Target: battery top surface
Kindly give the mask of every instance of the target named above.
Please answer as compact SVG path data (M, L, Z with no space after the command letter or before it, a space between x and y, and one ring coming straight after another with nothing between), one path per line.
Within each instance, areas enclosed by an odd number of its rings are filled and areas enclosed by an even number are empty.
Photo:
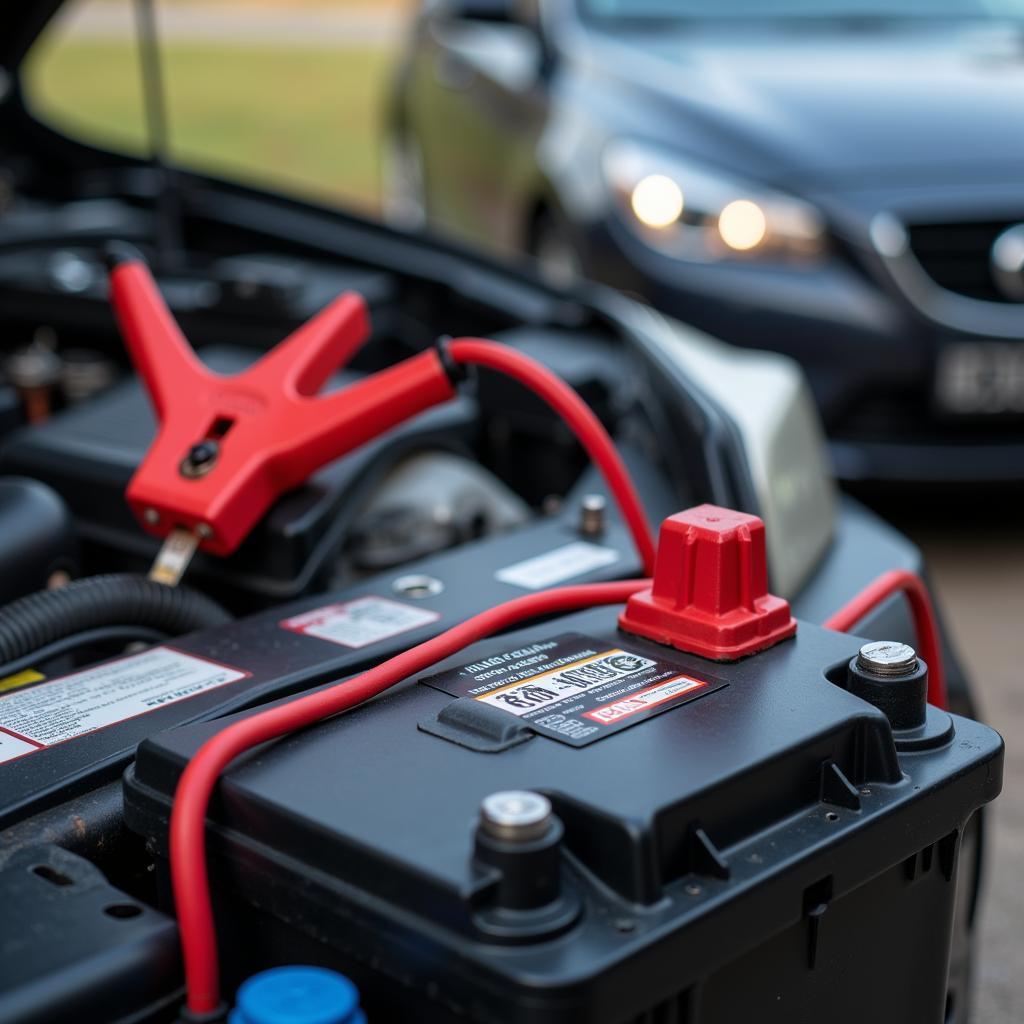
M843 826L858 827L937 786L946 775L993 759L1001 749L998 735L980 725L956 722L960 741L900 759L884 715L828 680L858 651L858 640L803 624L796 638L736 664L715 664L618 632L613 611L597 609L482 642L372 703L246 756L226 774L213 813L219 827L330 874L467 927L467 896L486 886L486 874L473 859L473 837L483 798L500 790L532 790L546 794L565 827L565 846L581 866L625 900L650 905L711 856L810 813L801 846L828 845ZM180 771L199 745L222 726L208 722L159 734L143 744L129 782L128 803L165 816ZM950 821L987 798L977 790L952 803ZM824 818L829 799L839 805L839 822Z

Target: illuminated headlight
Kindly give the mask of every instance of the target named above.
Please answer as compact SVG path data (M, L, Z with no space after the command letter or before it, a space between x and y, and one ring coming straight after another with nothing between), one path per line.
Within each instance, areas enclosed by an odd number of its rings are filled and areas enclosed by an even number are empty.
M724 259L773 259L810 260L822 253L826 241L822 218L814 207L801 200L651 147L623 140L608 145L603 156L603 175L626 221L649 245L677 258L706 262Z
M678 184L669 176L653 174L645 177L635 185L630 194L630 204L632 212L641 223L647 227L655 229L667 228L677 223L684 209L684 201L682 192Z

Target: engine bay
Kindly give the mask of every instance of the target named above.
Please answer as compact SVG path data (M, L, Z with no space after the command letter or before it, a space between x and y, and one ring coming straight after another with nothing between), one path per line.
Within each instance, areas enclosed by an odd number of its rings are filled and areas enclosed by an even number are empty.
M0 315L6 326L0 418L0 564L0 892L34 927L5 950L2 1020L209 1021L258 1021L284 999L327 1000L336 1020L722 1022L756 1012L766 1021L807 1020L828 990L839 1022L881 1015L905 973L894 953L925 932L936 935L899 998L900 1021L930 1023L942 1009L956 925L959 860L974 814L999 791L1002 743L992 729L950 713L939 631L920 576L906 570L883 575L822 626L791 616L789 600L828 561L832 522L819 526L804 566L780 596L771 574L780 517L762 512L757 481L773 477L744 441L743 426L671 354L668 328L625 306L562 292L429 241L197 179L179 181L181 247L161 246L153 170L128 167L75 177L74 196L14 199L0 222ZM849 633L899 594L908 595L919 647L894 668ZM795 506L814 501L786 476Z

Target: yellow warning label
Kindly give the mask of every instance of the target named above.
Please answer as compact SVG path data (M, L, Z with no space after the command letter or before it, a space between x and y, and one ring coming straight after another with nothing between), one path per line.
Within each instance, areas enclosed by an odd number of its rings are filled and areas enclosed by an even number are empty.
M6 692L26 685L44 680L46 676L37 671L29 669L0 679L0 693Z

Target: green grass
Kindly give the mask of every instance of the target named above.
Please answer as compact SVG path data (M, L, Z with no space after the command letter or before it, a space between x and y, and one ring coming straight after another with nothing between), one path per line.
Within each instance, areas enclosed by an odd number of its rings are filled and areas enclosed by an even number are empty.
M391 50L289 45L184 43L170 40L163 48L173 157L177 164L284 191L375 210L377 198L379 123L394 55ZM129 40L44 40L26 68L25 92L37 115L66 134L99 146L139 154L147 151L137 53Z

